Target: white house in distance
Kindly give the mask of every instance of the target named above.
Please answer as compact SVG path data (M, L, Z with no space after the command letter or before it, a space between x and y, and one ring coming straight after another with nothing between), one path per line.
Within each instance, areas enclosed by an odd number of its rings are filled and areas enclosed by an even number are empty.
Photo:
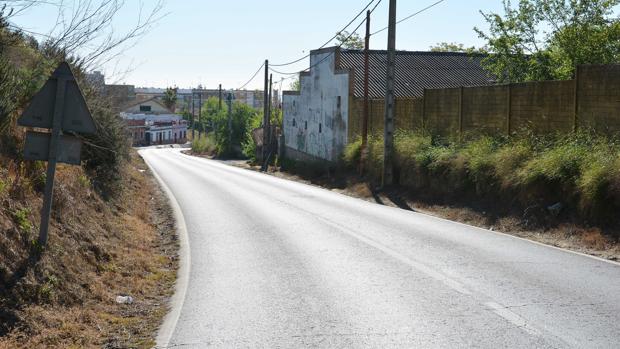
M139 101L135 101L126 106L120 114L125 121L128 128L129 135L134 146L150 145L157 144L182 144L187 142L187 122L179 115L173 113L163 105L160 101L154 97L149 99Z
M172 114L161 114L157 115L149 114L141 114L121 113L121 116L125 121L128 126L130 133L134 145L175 144L183 144L187 142L187 121L183 119L180 115Z

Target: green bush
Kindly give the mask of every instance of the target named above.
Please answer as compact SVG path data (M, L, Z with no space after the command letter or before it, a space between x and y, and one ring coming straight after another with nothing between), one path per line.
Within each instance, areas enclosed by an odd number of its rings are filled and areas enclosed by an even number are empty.
M191 145L191 149L193 153L200 154L204 154L215 155L217 147L214 134L210 133L208 135L203 137L192 140Z
M343 161L345 165L349 168L353 169L357 168L360 161L362 141L361 137L357 137L354 141L349 143L345 148L343 154Z

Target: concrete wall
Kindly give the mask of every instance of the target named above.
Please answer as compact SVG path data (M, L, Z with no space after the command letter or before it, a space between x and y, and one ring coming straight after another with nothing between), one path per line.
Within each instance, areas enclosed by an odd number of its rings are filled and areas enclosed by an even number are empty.
M424 127L434 133L443 135L476 134L512 134L532 131L536 133L568 132L580 128L591 128L599 132L608 133L620 132L620 64L614 65L590 65L578 67L577 80L531 82L505 85L426 90L424 95L423 120Z
M422 128L422 99L415 99L397 98L395 104L395 120L397 129L418 130ZM368 132L372 135L383 135L383 131L385 108L384 100L369 100L369 119ZM363 111L363 99L351 98L351 111L349 119L349 139L353 139L361 135Z
M305 153L313 157L330 161L337 161L348 141L347 128L349 113L349 73L345 71L336 71L334 66L338 55L328 51L311 54L310 61L312 68L309 73L305 73L300 76L300 83L301 89L299 94L287 92L283 95L283 124L285 139L285 146L298 152Z
M580 66L578 70L577 89L577 118L576 116L577 127L591 127L601 131L610 132L620 132L620 64L602 66L596 65L590 65Z

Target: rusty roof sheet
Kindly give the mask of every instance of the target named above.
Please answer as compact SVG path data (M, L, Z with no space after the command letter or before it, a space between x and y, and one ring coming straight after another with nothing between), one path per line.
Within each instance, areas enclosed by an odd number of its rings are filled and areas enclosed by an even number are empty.
M495 84L495 79L490 76L481 66L482 55L470 55L465 53L397 51L396 58L396 74L395 89L396 97L423 97L423 89L488 85ZM369 95L371 99L385 99L387 51L369 50ZM338 68L343 69L354 69L354 97L363 97L364 72L364 50L341 50Z

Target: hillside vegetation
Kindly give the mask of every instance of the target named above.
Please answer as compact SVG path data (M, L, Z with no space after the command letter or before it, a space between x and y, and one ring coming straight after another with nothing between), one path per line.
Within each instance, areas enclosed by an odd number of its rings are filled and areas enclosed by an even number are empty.
M620 145L617 139L582 131L575 134L538 136L532 134L514 138L484 136L476 137L463 142L447 140L421 133L400 131L395 136L395 155L398 183L420 196L444 202L475 202L484 204L500 214L519 214L530 225L544 225L557 218L587 224L618 227L619 222L617 213L620 208ZM367 168L372 179L380 181L383 157L383 138L371 137L369 141L369 156ZM349 145L345 151L344 162L354 169L359 162L361 141L357 140Z
M176 245L172 221L162 194L149 176L145 164L140 162L130 148L123 123L96 86L91 86L85 78L84 61L67 53L66 48L49 42L39 43L31 37L12 29L2 17L4 8L0 12L0 348L69 348L102 347L111 348L152 347L155 331L166 311L166 300L172 289L176 271ZM25 129L16 125L17 118L60 61L68 61L79 83L97 127L97 134L88 136L75 135L83 139L82 166L59 165L55 185L49 243L44 247L37 244L46 166L44 162L24 161L22 154ZM117 304L116 296L133 296L133 304Z

